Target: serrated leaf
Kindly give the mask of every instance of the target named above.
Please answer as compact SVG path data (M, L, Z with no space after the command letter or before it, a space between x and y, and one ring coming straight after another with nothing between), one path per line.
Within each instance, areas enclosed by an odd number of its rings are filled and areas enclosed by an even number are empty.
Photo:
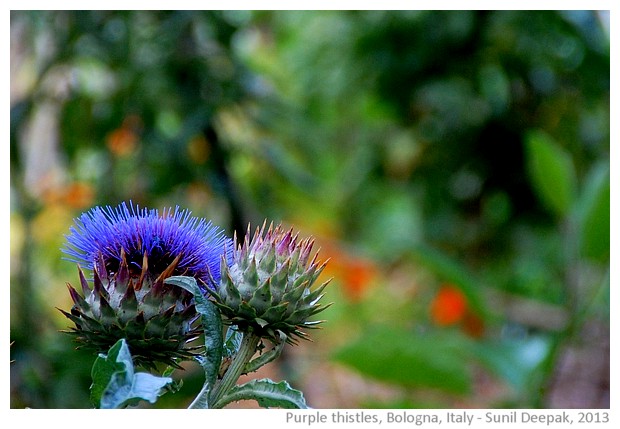
M244 400L256 400L261 407L266 408L307 409L308 407L302 392L292 388L285 380L277 383L268 379L261 379L259 380L253 380L245 384L233 387L218 403L220 408L229 403Z
M559 145L546 133L536 130L528 133L526 137L526 159L529 178L534 191L538 196L543 205L560 217L566 215L575 198L577 186L576 174L570 154Z
M217 379L221 362L223 351L223 343L222 322L220 313L216 306L204 296L196 281L193 277L179 276L173 276L165 280L166 283L178 286L190 292L194 297L196 310L202 317L202 322L204 330L205 342L205 350L204 359L197 359L205 371L206 379L205 383L212 387Z
M103 409L116 408L123 408L143 400L154 403L163 392L165 387L174 381L169 377L160 377L147 373L135 373L133 363L130 352L125 340L121 339L115 343L106 355L100 353L93 366L92 371L93 384L91 386L91 399L96 406Z
M387 327L374 327L357 339L336 351L334 358L339 362L355 369L365 375L378 380L408 387L417 387L434 388L453 393L466 393L470 390L471 379L467 365L468 357L468 345L465 338L449 335L421 335L404 330Z
M223 353L224 357L231 357L237 354L241 344L242 340L243 334L236 329L234 325L230 325L227 330L223 349Z

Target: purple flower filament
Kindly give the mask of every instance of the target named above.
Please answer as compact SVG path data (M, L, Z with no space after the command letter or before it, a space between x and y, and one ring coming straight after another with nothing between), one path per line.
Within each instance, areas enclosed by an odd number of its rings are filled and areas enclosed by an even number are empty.
M226 252L228 261L231 259L232 241L226 237L223 231L204 219L192 217L190 211L170 208L164 209L161 215L156 209L148 209L123 203L116 208L106 207L96 207L80 216L70 230L66 247L61 250L73 261L92 271L98 259L103 258L108 275L115 273L118 269L124 252L131 274L140 276L145 254L148 261L147 273L155 278L160 274L178 257L180 259L173 275L185 275L195 277L199 283L210 284L212 278L215 282L219 281L221 256Z

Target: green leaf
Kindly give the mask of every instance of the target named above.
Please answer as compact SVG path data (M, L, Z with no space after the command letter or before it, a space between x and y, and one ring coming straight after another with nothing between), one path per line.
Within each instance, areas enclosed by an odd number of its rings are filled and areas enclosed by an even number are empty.
M216 306L204 296L196 281L193 277L179 276L173 276L165 280L166 283L178 286L193 294L195 302L196 310L202 317L205 339L205 359L200 359L199 362L205 371L206 379L210 386L214 386L218 374L223 352L223 327L220 313Z
M120 349L124 343L124 340L120 340L116 343L115 343L109 351L107 356L103 354L99 354L92 367L91 374L93 382L90 387L91 393L91 401L96 407L100 406L101 399L114 374L125 370L125 364L116 362Z
M534 191L543 205L560 217L565 216L576 197L577 181L573 163L569 153L560 146L549 135L539 130L529 132L526 136L526 160L529 178Z
M551 343L547 338L539 337L533 337L528 339L496 342L476 343L473 348L478 361L490 370L507 381L518 391L525 394L536 380L537 373L551 350Z
M242 342L243 334L236 329L235 325L232 325L227 328L223 351L224 357L233 357L238 351Z
M292 388L285 380L278 383L268 379L261 379L259 380L253 380L245 384L233 387L218 403L220 408L229 403L242 400L256 400L261 407L266 408L307 409L308 407L302 392Z
M609 164L605 163L594 166L587 178L577 207L578 213L579 237L581 254L586 257L601 262L608 262L610 255L610 173Z
M155 403L158 397L164 392L164 388L174 381L169 377L160 377L147 373L135 373L131 355L125 340L121 339L111 347L107 355L100 354L94 363L92 370L93 383L91 387L91 399L96 406L103 409L116 408L123 408L143 400Z
M454 393L467 393L470 389L471 381L467 364L469 356L469 342L464 337L443 334L421 335L397 328L383 327L374 327L361 335L359 339L342 347L336 351L334 358L339 362L355 369L365 375L375 379L408 387L416 387L435 388Z

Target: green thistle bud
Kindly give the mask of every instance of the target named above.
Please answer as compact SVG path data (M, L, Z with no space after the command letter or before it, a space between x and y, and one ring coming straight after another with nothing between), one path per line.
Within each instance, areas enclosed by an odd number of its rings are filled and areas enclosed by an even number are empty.
M233 254L233 263L229 266L223 258L220 266L221 278L215 289L210 291L222 313L227 318L226 323L238 326L239 330L246 332L251 331L256 335L277 342L280 337L278 331L285 334L289 343L295 343L297 338L308 338L302 328L314 328L323 321L308 321L310 317L326 309L330 305L323 305L318 303L329 280L312 291L312 286L328 262L318 263L317 254L310 261L310 256L314 241L310 238L299 241L297 235L292 236L292 229L285 232L280 224L274 228L272 223L266 233L264 223L262 228L256 230L254 237L249 241L250 232L249 227L243 245L238 244Z

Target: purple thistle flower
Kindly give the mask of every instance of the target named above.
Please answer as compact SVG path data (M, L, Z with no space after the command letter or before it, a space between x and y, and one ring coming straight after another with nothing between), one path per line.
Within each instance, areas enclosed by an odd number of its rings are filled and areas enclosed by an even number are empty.
M220 277L220 259L225 253L227 261L231 259L233 247L232 240L226 237L223 231L204 219L192 217L190 211L170 208L164 209L161 214L155 209L140 208L124 202L117 207L96 207L80 216L70 229L71 233L67 237L67 245L61 250L70 258L65 258L90 270L102 259L108 276L118 272L124 254L131 276L140 276L145 254L148 259L147 273L155 279L178 257L178 262L172 275L183 275L195 277L199 284L212 285L212 281L218 282Z
M81 294L68 283L73 305L70 312L59 310L76 325L66 332L74 335L80 346L104 353L121 338L125 338L135 362L152 368L158 362L178 367L177 361L191 358L197 348L187 346L201 333L194 323L198 317L192 296L188 291L165 283L165 279L174 275L194 277L206 293L208 288L215 288L220 276L221 263L232 260L233 243L222 231L203 219L192 217L190 211L170 208L160 212L122 203L117 208L97 207L81 215L70 229L66 246L63 250L70 260L92 270L92 289L79 267Z

